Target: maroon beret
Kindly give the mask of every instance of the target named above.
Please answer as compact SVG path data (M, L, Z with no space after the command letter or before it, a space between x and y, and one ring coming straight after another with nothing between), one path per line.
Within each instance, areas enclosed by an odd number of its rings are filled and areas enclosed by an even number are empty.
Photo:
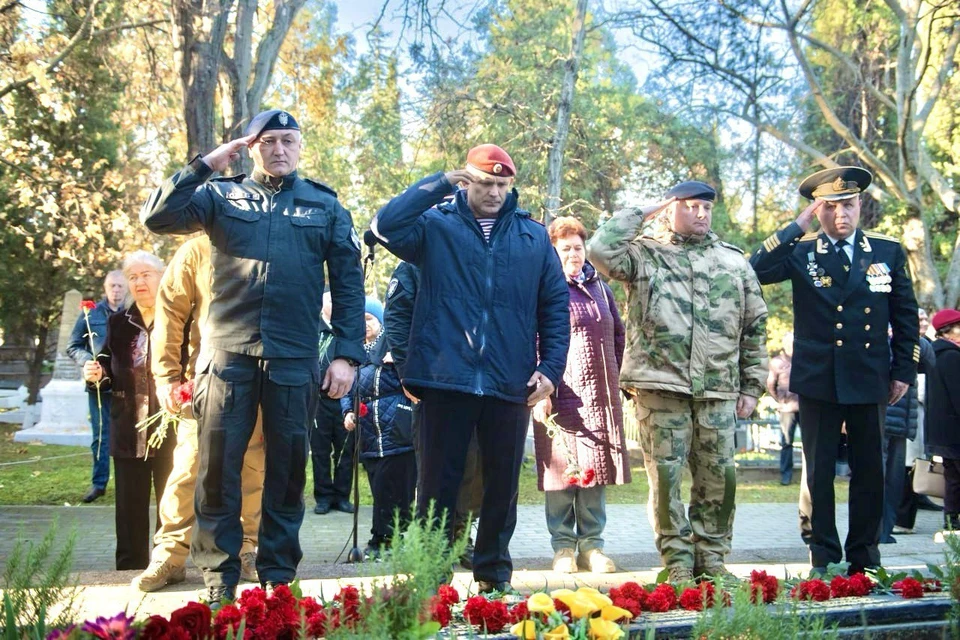
M492 144L482 144L471 149L467 156L467 169L486 175L480 177L513 177L516 173L516 168L510 156L499 146Z
M944 309L936 313L931 320L932 325L936 331L940 331L943 328L953 324L960 323L960 311L953 309Z

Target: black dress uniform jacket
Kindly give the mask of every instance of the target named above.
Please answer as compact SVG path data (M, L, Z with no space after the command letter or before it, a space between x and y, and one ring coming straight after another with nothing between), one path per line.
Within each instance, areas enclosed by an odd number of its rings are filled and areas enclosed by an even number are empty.
M794 355L790 383L791 391L816 400L841 404L886 404L891 379L913 383L919 358L917 305L906 266L906 257L899 243L893 238L859 230L851 237L854 248L853 260L848 274L830 239L823 232L807 234L794 222L769 237L750 260L762 285L791 280L793 287L794 328ZM888 323L892 328L892 339L888 342Z
M210 236L212 247L213 282L209 314L209 335L205 337L205 347L267 359L280 358L310 358L317 362L324 278L323 263L327 262L334 305L331 324L335 338L328 351L330 359L345 358L360 362L365 357L362 344L365 331L363 317L364 300L359 242L349 213L339 204L334 191L319 183L298 178L295 171L284 177L278 190L263 181L238 176L207 181L213 172L199 157L159 187L143 207L140 220L152 231L162 234L186 234L203 230Z

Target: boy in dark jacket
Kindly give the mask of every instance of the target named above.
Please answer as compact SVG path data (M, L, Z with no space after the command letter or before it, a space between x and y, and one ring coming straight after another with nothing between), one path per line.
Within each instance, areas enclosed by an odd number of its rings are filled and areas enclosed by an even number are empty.
M412 403L404 394L399 375L389 352L382 328L383 306L368 296L366 306L367 341L365 345L368 360L360 366L354 391L360 395L359 416L360 458L366 471L374 502L371 536L364 553L369 558L379 558L382 547L389 547L393 538L399 531L394 530L395 515L398 511L401 530L410 520L410 512L414 497L417 469L412 436ZM344 428L352 431L357 425L352 393L341 398L341 407L344 414Z

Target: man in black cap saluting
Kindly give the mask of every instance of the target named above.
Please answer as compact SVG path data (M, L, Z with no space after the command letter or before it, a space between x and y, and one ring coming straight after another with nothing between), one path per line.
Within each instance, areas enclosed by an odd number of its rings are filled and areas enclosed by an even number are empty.
M756 278L739 248L721 241L711 227L716 190L701 181L686 181L669 190L660 204L622 210L601 226L588 243L589 258L599 271L628 285L627 342L619 385L635 398L645 465L650 484L649 513L657 547L672 582L683 582L698 576L729 578L724 562L731 549L735 507L736 475L734 462L736 418L751 415L766 385L765 325L767 310ZM681 477L687 463L694 478L688 516L681 499Z
M810 559L815 571L824 572L828 564L841 562L844 550L852 573L880 565L878 544L883 507L882 427L887 405L897 403L914 379L919 358L917 305L902 248L895 238L859 230L860 196L873 179L869 172L858 167L838 167L817 172L800 183L800 195L812 201L794 221L768 238L750 260L763 285L790 280L793 286L794 328L794 355L789 387L799 395L800 424L805 463L800 500L801 535L810 548ZM849 532L842 550L836 528L834 486L835 465L841 429L845 423L850 457ZM807 233L816 217L820 221L820 233ZM888 325L892 327L892 339L888 340Z
M354 364L362 358L364 292L360 264L360 245L349 214L337 200L335 192L323 184L298 177L296 170L302 145L299 125L290 113L272 109L253 117L243 137L224 144L202 158L198 156L155 191L142 209L141 220L152 231L162 234L208 233L212 242L212 293L207 324L202 328L204 353L198 359L194 411L198 418L200 465L195 499L197 523L192 546L193 560L203 571L210 602L233 599L241 568L240 477L243 456L258 414L261 410L266 452L261 531L256 565L261 582L268 587L293 581L302 554L298 538L304 512L303 495L309 424L313 419L319 390L336 399L347 393L354 382ZM334 340L328 352L332 361L324 379L319 379L319 338L325 262L329 273L333 306L331 322ZM226 170L246 146L254 162L253 175L210 179L212 174Z

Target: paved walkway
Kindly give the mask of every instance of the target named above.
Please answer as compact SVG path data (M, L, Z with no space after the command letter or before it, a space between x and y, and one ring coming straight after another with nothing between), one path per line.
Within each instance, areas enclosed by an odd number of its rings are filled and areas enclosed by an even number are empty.
M58 545L65 541L71 531L76 531L76 548L73 566L84 591L81 607L84 615L111 614L124 607L142 614L167 613L196 597L203 584L198 570L188 564L187 582L147 596L129 588L129 583L138 572L112 570L115 540L113 507L84 506L62 507L0 507L0 567L5 563L19 534L27 541L39 541L56 519ZM513 583L521 591L581 584L604 587L630 580L652 582L661 567L643 505L611 505L607 506L606 549L621 569L621 573L604 575L584 573L568 576L550 572L551 551L542 506L521 506L518 511L518 525L510 548L516 567ZM762 568L781 577L809 571L807 552L799 537L795 504L740 504L736 514L733 553L727 566L736 574L746 577L752 569ZM375 575L377 565L346 565L341 563L350 544L352 516L337 512L320 517L308 511L301 533L304 558L299 571L305 594L332 596L341 581L364 582L359 576ZM882 545L883 563L887 568L924 569L927 563L943 565L943 546L933 542L933 536L943 519L940 513L920 511L915 534L897 536L898 544ZM361 548L370 525L371 509L363 506L360 512ZM474 588L469 572L458 572L454 581L464 594ZM846 535L847 505L837 505L841 540Z

